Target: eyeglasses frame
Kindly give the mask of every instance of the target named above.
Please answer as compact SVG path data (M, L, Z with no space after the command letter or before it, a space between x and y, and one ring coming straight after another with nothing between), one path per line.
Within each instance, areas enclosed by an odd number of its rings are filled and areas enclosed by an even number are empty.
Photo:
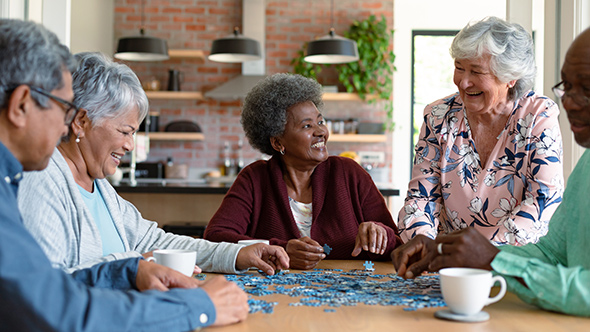
M567 92L561 87L559 86L563 86L564 82L563 80L562 80L554 86L552 88L553 93L560 99L563 101L563 99L567 96L573 100L574 102L580 106L584 107L590 104L590 97L584 95L576 94L573 95Z
M31 85L26 84L31 90L51 99L56 102L62 105L62 109L65 113L64 121L67 126L69 126L77 114L80 110L80 108L71 102L68 101L54 95L38 87ZM74 112L71 111L74 110Z

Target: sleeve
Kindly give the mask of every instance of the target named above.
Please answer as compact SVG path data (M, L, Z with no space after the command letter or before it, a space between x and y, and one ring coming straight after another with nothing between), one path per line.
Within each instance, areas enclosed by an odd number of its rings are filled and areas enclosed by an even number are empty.
M26 172L19 187L18 202L24 225L42 248L54 267L64 269L69 268L74 255L73 250L78 247L77 242L78 236L73 235L74 228L80 225L73 225L70 216L72 212L68 210L73 206L65 199L70 195L66 191L66 186L59 187L49 173L54 168L51 164L55 162L51 160L50 165L45 171L31 172Z
M226 242L216 243L201 239L196 239L188 236L178 235L166 232L159 228L157 223L143 218L141 214L133 204L125 200L108 184L107 192L115 198L117 202L116 206L120 207L120 216L125 228L125 233L132 252L114 254L113 259L120 259L126 256L139 256L143 253L158 249L165 249L169 248L193 250L197 251L197 259L195 263L204 271L226 273L239 273L235 268L235 264L239 250L244 246Z
M368 252L369 256L374 260L382 259L384 257L389 258L391 253L395 248L403 243L399 235L398 229L394 222L390 212L383 197L367 172L355 163L356 168L358 169L357 173L359 173L359 187L364 189L363 190L361 201L363 217L364 222L373 222L383 227L387 233L388 242L386 250L383 255L378 255Z
M587 204L581 205L575 191L566 192L566 199L557 209L551 220L548 233L535 244L528 244L524 246L499 246L500 251L491 264L493 270L506 278L510 290L519 296L524 301L546 309L575 315L590 316L590 270L581 265L571 266L568 262L568 252L575 252L583 260L587 255L587 247L584 242L589 232L589 226L580 224L588 222L587 215ZM576 181L580 179L574 174L580 165L580 161L569 179ZM586 192L587 175L583 175L586 179L580 187ZM572 189L580 184L569 182L568 188ZM567 237L568 232L575 237ZM525 285L521 284L517 278L521 279Z
M65 331L110 331L131 330L154 331L188 331L200 327L209 325L215 321L215 308L207 294L201 289L173 289L167 292L152 291L140 292L134 290L124 291L109 288L134 285L138 259L119 261L115 267L109 264L96 266L92 270L77 272L75 278L97 286L92 288L60 270L52 268L42 250L30 235L14 217L15 213L6 221L7 213L0 211L0 222L2 230L0 234L0 318L3 330L20 331L46 330ZM108 280L116 280L114 285Z
M527 187L523 197L514 197L522 201L520 208L514 219L514 225L509 225L509 230L517 224L516 238L517 244L536 243L547 231L547 226L552 216L562 200L563 188L563 164L562 139L558 120L559 110L557 104L547 98L542 97L540 105L536 106L543 109L537 112L526 144L523 148L526 152L516 154L515 161L519 161L519 155L530 155L527 166L521 161L516 163L516 170L522 178L526 178Z
M398 215L398 226L402 240L406 242L410 240L418 234L422 234L433 239L438 235L439 217L443 204L443 198L440 183L441 176L439 164L443 149L436 137L433 122L434 120L431 114L432 106L428 105L425 109L424 114L424 122L421 128L419 139L415 147L415 155L411 179L408 185L408 189L404 205L401 209Z
M570 314L584 316L590 316L590 270L584 269L580 266L572 267L566 267L560 264L555 265L545 262L540 258L522 256L505 251L501 251L492 262L492 269L506 278L510 290L516 294L524 301L545 309ZM527 286L522 285L516 278L521 278Z
M246 168L238 174L236 179L224 198L220 206L208 224L204 234L204 238L211 241L225 241L237 243L239 240L252 239L246 235L250 221L254 208L254 200L253 196L254 190L252 184L250 168ZM270 244L278 244L271 239Z

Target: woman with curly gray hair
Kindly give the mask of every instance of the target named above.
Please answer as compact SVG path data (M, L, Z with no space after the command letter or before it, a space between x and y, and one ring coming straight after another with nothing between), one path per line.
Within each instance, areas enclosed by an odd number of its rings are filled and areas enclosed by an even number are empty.
M561 136L557 117L559 110L555 102L530 90L533 86L536 71L532 38L521 26L494 17L490 17L463 28L453 40L450 51L455 67L453 79L459 91L427 106L424 112L424 122L415 151L414 167L404 207L399 211L398 226L405 241L421 235L433 240L440 232L446 233L473 226L496 245L522 245L536 242L548 231L548 222L561 200L563 188Z
M394 248L401 244L397 230L383 198L366 171L351 159L328 155L327 145L329 134L320 111L323 107L321 86L315 81L299 75L285 74L275 74L261 81L250 91L245 100L241 120L245 132L252 146L262 152L272 156L269 161L257 161L242 170L206 229L205 238L210 240L235 242L248 239L267 239L273 244L284 246L290 258L290 268L311 269L325 257L332 259L387 259Z

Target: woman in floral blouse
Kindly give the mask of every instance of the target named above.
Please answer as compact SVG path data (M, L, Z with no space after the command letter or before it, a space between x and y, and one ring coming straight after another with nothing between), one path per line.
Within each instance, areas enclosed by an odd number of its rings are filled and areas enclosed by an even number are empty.
M561 201L563 188L562 143L558 120L559 109L554 101L531 91L536 73L532 38L520 25L508 23L494 16L465 27L455 38L450 49L455 65L454 80L459 92L428 105L424 112L424 122L415 151L414 165L405 203L399 214L398 227L405 242L420 233L434 239L438 234L473 226L495 244L522 245L535 242L547 232L549 219Z

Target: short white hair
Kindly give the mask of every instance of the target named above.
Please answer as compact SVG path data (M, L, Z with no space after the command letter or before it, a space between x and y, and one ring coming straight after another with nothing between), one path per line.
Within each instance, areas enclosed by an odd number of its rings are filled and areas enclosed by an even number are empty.
M530 35L521 25L514 23L509 23L497 17L488 17L480 21L469 24L460 31L453 40L450 50L453 59L476 59L487 55L491 55L490 66L493 74L502 82L516 81L514 87L509 89L508 96L511 100L517 100L533 87L536 75L536 70L533 41Z

